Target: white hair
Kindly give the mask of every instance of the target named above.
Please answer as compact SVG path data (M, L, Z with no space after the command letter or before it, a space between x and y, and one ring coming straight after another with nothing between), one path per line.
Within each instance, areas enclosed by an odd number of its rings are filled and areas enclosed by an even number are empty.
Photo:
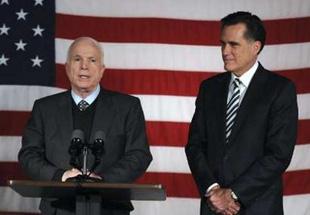
M98 51L99 51L101 60L101 64L104 65L104 53L102 48L99 42L94 39L90 37L80 37L76 39L75 39L70 46L67 52L66 64L67 63L68 63L71 56L71 53L74 46L75 46L82 41L86 41L93 45Z

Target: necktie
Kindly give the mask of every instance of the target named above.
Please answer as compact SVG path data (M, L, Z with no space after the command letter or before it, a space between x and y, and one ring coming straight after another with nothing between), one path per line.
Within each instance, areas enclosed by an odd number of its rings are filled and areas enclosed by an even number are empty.
M80 111L84 111L88 108L86 107L89 107L89 104L84 100L82 100L78 103L78 107Z
M226 136L226 144L228 141L229 137L231 133L235 118L236 117L239 106L240 100L240 88L239 88L241 81L237 78L236 78L233 83L233 92L231 97L227 105L226 114L226 132L225 130Z

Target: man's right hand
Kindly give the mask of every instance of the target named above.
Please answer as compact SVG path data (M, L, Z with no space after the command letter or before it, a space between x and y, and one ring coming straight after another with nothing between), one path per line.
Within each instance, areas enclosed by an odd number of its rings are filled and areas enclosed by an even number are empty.
M69 178L75 177L82 174L83 173L79 170L75 168L72 168L72 169L65 171L62 177L62 182L64 182Z
M207 193L207 202L209 206L214 212L219 213L225 215L234 215L238 213L240 209L240 205L239 203L234 201L231 196L231 189L227 189L221 188L217 186L213 188Z

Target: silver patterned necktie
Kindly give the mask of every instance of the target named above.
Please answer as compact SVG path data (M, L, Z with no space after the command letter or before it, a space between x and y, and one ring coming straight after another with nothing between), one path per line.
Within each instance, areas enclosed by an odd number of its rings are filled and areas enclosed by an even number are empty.
M231 133L235 118L236 117L239 106L240 100L240 86L241 82L237 77L233 82L233 90L232 95L227 105L226 114L226 126L225 130L226 138L226 143L228 142L229 138L229 137Z
M85 100L81 100L78 104L78 107L80 111L85 111L89 106L89 105Z

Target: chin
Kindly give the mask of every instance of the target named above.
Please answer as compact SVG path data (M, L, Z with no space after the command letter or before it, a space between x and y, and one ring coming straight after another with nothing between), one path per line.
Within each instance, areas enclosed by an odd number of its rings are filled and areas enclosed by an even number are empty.
M226 64L225 66L224 64L224 69L227 71L234 71L236 68L236 66L230 64Z

